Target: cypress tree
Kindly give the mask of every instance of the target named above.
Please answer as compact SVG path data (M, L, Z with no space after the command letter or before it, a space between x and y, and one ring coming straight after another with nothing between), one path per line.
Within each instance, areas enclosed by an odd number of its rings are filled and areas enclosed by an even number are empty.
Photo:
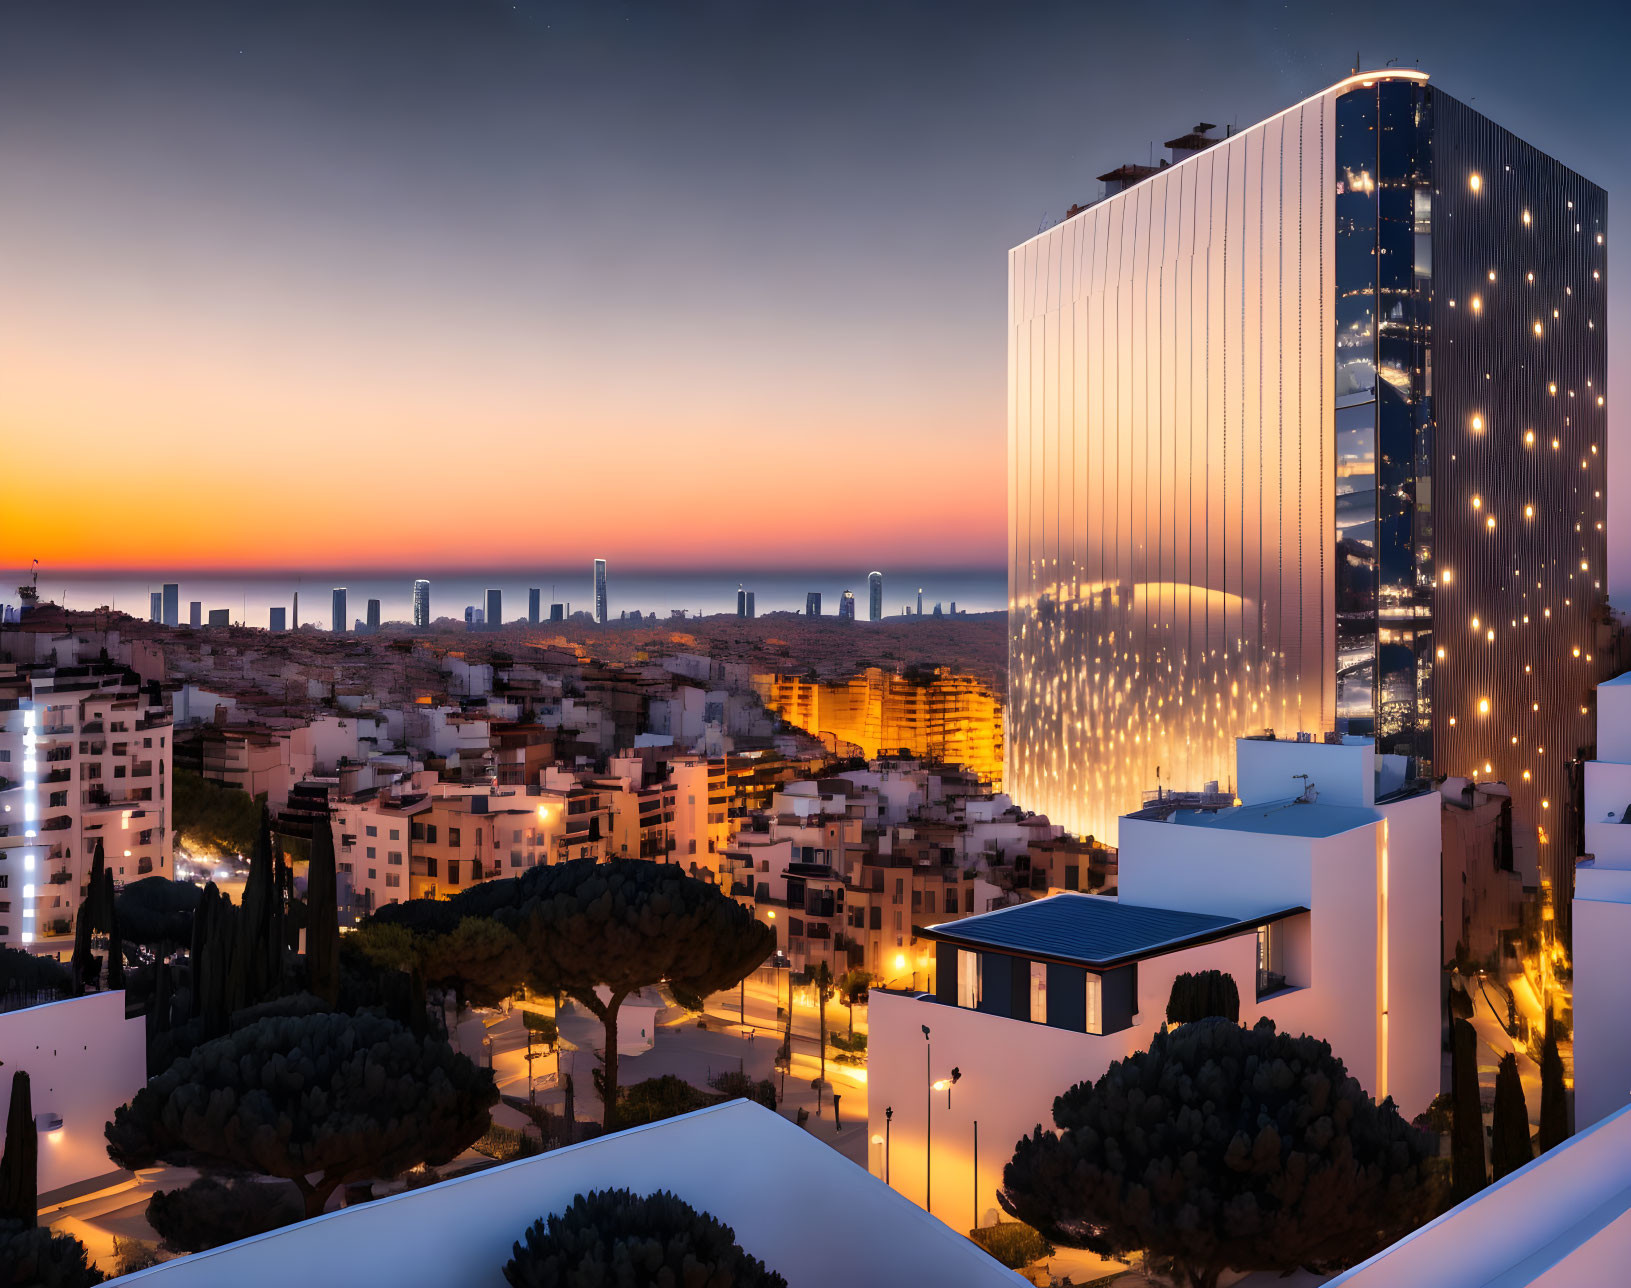
M90 915L90 932L105 932L111 911L111 888L106 885L107 869L105 865L103 841L99 838L95 843L92 866L82 911L88 911Z
M1541 1098L1538 1145L1541 1153L1562 1143L1569 1136L1564 1070L1556 1040L1555 1021L1548 1015L1541 1057Z
M1452 1024L1452 1125L1451 1130L1452 1164L1452 1203L1459 1203L1485 1187L1487 1183L1484 1135L1477 1069L1477 1040L1472 1024L1458 1017Z
M1531 1161L1533 1156L1526 1103L1514 1052L1509 1052L1501 1057L1497 1075L1493 1117L1492 1154L1493 1179L1497 1181Z
M108 937L107 968L107 988L112 989L124 989L125 983L122 942L115 903L113 877L111 871L104 870L103 910L107 918L106 930Z
M82 996L87 986L95 982L100 974L100 962L92 950L92 929L93 917L91 896L87 895L81 902L75 924L75 944L71 960L73 975L75 996Z
M309 988L331 1007L337 1003L339 988L339 940L336 863L331 823L326 819L315 822L308 867L306 949Z
M38 1141L32 1112L30 1077L26 1071L19 1070L13 1075L9 1110L6 1123L4 1152L0 1159L0 1220L20 1221L29 1229L36 1225L38 1204L37 1189L37 1163Z

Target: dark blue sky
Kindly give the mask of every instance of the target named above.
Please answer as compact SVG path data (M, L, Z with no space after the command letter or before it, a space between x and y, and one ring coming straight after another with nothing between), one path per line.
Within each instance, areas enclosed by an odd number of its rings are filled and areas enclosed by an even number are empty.
M821 556L1001 564L1006 250L1098 189L1092 177L1203 120L1249 124L1365 66L1396 58L1611 190L1611 236L1626 229L1621 192L1631 163L1620 94L1631 44L1631 6L1518 4L664 3L169 3L40 1L0 7L0 232L14 252L0 279L13 306L0 323L0 375L15 391L0 430L47 444L66 433L175 460L188 503L235 490L269 506L307 495L313 458L394 494L447 457L495 486L519 474L549 503L481 525L403 511L359 534L356 514L311 503L275 555L229 542L205 506L140 525L111 491L83 542L27 551L59 563L266 563L495 558L527 542L562 563L602 551L643 563L710 561L752 535L770 561L819 543ZM1612 534L1617 599L1631 589L1631 523ZM1615 289L1609 320L1614 372L1627 357L1625 292ZM1625 480L1626 418L1611 402L1611 487ZM0 565L16 544L51 545L29 529L5 533ZM608 499L580 485L597 471L613 484Z

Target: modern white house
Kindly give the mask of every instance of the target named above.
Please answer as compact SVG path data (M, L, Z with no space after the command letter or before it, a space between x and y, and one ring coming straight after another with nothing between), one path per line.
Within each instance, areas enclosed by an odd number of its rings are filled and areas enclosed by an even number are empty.
M316 1219L140 1271L122 1282L147 1288L285 1288L290 1284L392 1284L396 1288L502 1288L502 1266L531 1222L566 1208L577 1194L621 1186L642 1194L665 1189L730 1226L740 1246L784 1276L791 1288L825 1288L833 1284L954 1284L962 1288L1015 1288L1024 1282L978 1248L866 1174L825 1143L757 1104L739 1100L327 1214Z
M147 1082L144 1020L125 1018L125 992L114 990L0 1012L0 1100L9 1101L12 1073L22 1069L30 1074L32 1106L39 1135L37 1187L41 1196L117 1171L108 1156L104 1128L118 1107L128 1102Z
M1586 855L1576 866L1572 911L1575 1122L1580 1130L1631 1103L1631 1024L1627 1023L1627 981L1631 979L1631 805L1631 672L1597 686L1597 758L1584 766L1584 847Z
M1631 1264L1631 1108L1625 1106L1328 1283L1327 1288L1591 1288L1627 1283Z
M1146 1048L1163 1024L1173 981L1181 972L1228 971L1239 987L1242 1024L1268 1015L1281 1029L1323 1037L1373 1097L1392 1097L1406 1117L1421 1112L1441 1087L1439 796L1428 787L1397 782L1394 758L1378 758L1369 738L1335 742L1241 739L1237 744L1238 806L1183 808L1184 797L1162 797L1120 822L1120 888L1118 897L1066 893L915 931L935 944L933 986L922 994L872 992L869 1017L870 1167L896 1189L961 1231L997 1219L996 1192L1016 1141L1039 1124L1052 1126L1052 1100L1075 1083L1095 1080L1116 1060Z

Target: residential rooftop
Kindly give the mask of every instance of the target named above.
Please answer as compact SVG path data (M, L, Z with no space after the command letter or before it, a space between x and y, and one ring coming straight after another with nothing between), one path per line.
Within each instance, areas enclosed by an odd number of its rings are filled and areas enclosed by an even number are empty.
M996 949L1018 955L1095 968L1107 968L1242 932L1308 909L1299 907L1271 909L1247 919L1129 904L1109 897L1067 892L934 926L915 928L915 933L930 940Z
M1376 822L1383 816L1369 807L1332 805L1289 799L1283 801L1239 806L1214 812L1178 810L1170 819L1175 824L1219 830L1311 838L1331 837Z

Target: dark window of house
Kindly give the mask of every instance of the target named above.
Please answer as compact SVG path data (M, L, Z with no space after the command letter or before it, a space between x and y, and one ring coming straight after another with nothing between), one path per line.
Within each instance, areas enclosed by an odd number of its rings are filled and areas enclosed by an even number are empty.
M457 848L461 846L461 832L459 828L450 827L448 830L448 846Z

